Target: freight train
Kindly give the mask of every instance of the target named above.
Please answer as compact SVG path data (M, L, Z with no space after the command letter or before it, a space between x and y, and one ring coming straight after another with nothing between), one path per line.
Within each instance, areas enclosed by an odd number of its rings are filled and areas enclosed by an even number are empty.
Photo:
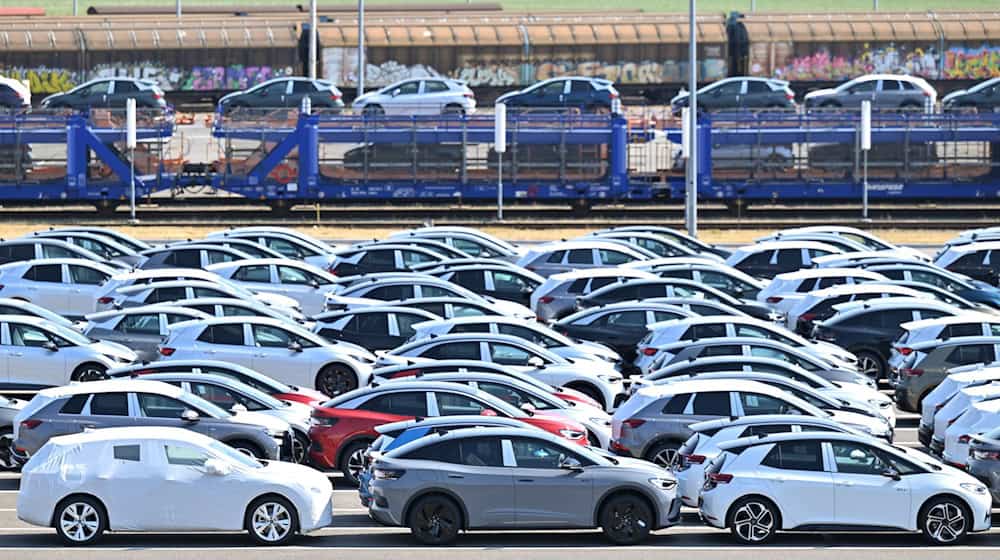
M612 79L626 96L643 96L652 101L664 101L676 92L687 75L688 23L684 14L620 13L519 13L495 11L496 6L444 12L441 6L430 5L405 12L379 11L366 15L366 87L377 87L412 76L439 75L466 80L485 103L499 93L558 75L583 75ZM296 9L271 9L227 11L226 16L199 11L179 19L141 12L128 16L101 13L78 17L0 17L0 74L28 80L36 99L97 77L119 75L155 79L176 104L198 99L215 102L221 95L282 75L303 73L307 54L307 17ZM1000 11L854 14L708 14L697 16L699 81L706 82L733 75L770 76L788 80L799 93L867 73L909 73L927 78L943 93L1000 74ZM348 12L323 12L319 26L319 72L351 95L357 85L357 16Z

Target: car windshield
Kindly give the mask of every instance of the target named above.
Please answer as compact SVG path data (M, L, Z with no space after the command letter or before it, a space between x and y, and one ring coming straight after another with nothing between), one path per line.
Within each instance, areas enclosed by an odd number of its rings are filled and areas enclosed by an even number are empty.
M242 453L231 447L218 441L212 441L209 445L213 452L237 464L247 468L258 469L263 468L263 464L243 453Z
M44 326L49 331L70 342L81 347L98 341L88 338L77 331L66 327L60 324L50 323Z

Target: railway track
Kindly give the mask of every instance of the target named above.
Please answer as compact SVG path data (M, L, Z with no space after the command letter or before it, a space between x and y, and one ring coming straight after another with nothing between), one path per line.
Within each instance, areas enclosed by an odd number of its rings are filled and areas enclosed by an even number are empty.
M495 205L469 205L419 203L386 205L327 203L317 205L299 205L277 211L266 205L251 203L237 203L232 200L189 199L183 202L161 202L141 205L136 209L140 226L231 226L253 224L298 225L320 224L347 227L410 227L430 222L455 225L486 225L497 222ZM756 204L748 207L729 207L716 203L702 203L699 208L699 223L702 228L717 229L746 228L776 228L812 224L864 225L868 227L903 229L959 229L994 224L1000 221L1000 203L938 205L874 203L869 209L870 223L861 220L861 208L859 204L803 205ZM639 205L596 205L586 210L566 204L525 205L519 204L504 207L504 226L532 228L599 227L646 222L679 226L684 222L683 204ZM124 205L113 211L77 206L0 207L0 221L52 225L121 225L129 221L129 209Z

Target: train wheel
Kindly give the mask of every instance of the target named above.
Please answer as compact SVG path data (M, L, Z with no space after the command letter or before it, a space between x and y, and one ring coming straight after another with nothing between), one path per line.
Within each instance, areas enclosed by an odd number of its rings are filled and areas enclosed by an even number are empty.
M577 199L572 203L572 207L571 212L574 217L584 217L588 215L591 209L591 205L588 200L581 199Z
M95 207L99 215L103 217L109 217L114 215L119 204L116 202L106 200L95 203Z

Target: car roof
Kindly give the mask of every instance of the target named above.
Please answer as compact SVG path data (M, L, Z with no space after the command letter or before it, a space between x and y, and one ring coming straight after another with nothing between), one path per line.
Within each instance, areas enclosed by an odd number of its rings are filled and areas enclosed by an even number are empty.
M495 437L523 437L541 439L562 443L566 441L545 431L531 428L499 427L472 427L467 429L450 431L436 436L432 439L428 438L420 438L387 452L384 457L391 458L407 454L412 450L420 448L430 444L455 439L490 436Z
M44 265L63 264L84 266L101 269L105 272L113 275L118 270L100 262L87 259L77 258L61 258L45 258L11 262L0 265L0 269L9 268L16 268L20 266L27 267L38 265Z
M692 424L688 427L695 432L700 432L732 426L755 425L769 425L790 423L801 424L808 424L846 429L843 425L831 419L811 416L786 414L775 414L773 415L754 415L739 417L709 420Z
M217 360L197 359L176 359L178 360L160 361L144 361L117 367L107 370L109 374L124 372L133 370L148 369L164 369L182 367L195 367L216 368L237 371L254 371L243 366L229 362Z
M66 435L56 436L50 439L47 445L62 447L72 447L101 442L113 442L139 440L148 440L157 442L166 440L170 441L208 445L215 440L207 436L183 428L160 426L145 426L141 427L131 426L129 427L113 427L87 431Z
M786 441L796 441L822 439L829 439L841 441L850 441L864 443L882 447L887 447L874 438L857 433L841 432L790 432L768 435L763 437L751 436L720 443L718 447L724 451L728 451L750 446L778 443Z
M744 246L738 248L737 251L744 253L757 253L768 250L785 249L817 249L829 251L836 254L844 254L840 249L831 245L819 242L804 240L774 240L772 241L766 241Z
M189 315L200 318L206 318L211 317L207 314L194 308L171 305L170 302L166 302L148 305L115 309L87 314L85 317L88 321L99 321L113 317L127 315L145 313L172 313Z
M881 279L886 277L878 273L864 269L844 267L831 267L829 268L811 268L801 269L796 271L778 274L773 278L776 280L799 280L837 276L853 276L866 277L874 279Z
M921 329L937 325L947 326L947 325L971 322L993 322L1000 323L1000 316L992 315L978 311L964 310L961 314L944 316L930 319L923 319L899 324L901 328L910 331Z
M237 261L223 262L210 264L204 268L207 270L223 269L235 266L262 265L290 265L309 268L314 268L304 262L299 260L287 258L267 257L256 258L252 257L251 258L241 259Z
M121 281L122 280L152 278L156 277L187 276L191 277L198 276L215 280L219 278L217 274L198 268L190 268L175 267L171 268L135 269L127 272L123 272L115 275L113 279Z
M448 426L475 426L485 424L490 424L498 426L517 428L531 426L517 419L498 416L466 415L425 417L389 423L376 426L375 430L381 434L413 428Z
M582 239L564 240L545 243L537 245L531 248L530 251L537 254L547 253L561 250L582 249L599 249L618 250L625 249L630 250L638 255L642 256L642 254L625 244L607 241L601 241L600 238L584 238Z
M190 287L213 288L232 291L231 286L208 280L198 279L175 279L139 284L134 284L119 288L117 291L122 294L134 294L149 289L176 287Z
M691 379L684 379L666 384L646 386L639 389L636 393L644 393L648 396L661 397L685 393L694 393L708 391L737 391L756 392L771 395L784 395L785 391L757 381L730 378L722 379L700 379L696 377Z
M911 297L917 297L924 294L907 287L893 284L879 283L862 283L860 284L838 285L809 292L807 296L816 299L825 299L838 296L845 295L876 293L892 293L905 294Z
M37 394L51 398L60 398L79 394L121 392L147 392L175 398L185 393L183 389L167 383L125 378L127 379L114 379L75 383L68 385L40 390Z
M1000 344L1000 337L994 336L966 336L964 337L954 337L946 339L938 339L919 342L911 346L915 350L922 351L929 347L935 347L960 345L975 344Z

